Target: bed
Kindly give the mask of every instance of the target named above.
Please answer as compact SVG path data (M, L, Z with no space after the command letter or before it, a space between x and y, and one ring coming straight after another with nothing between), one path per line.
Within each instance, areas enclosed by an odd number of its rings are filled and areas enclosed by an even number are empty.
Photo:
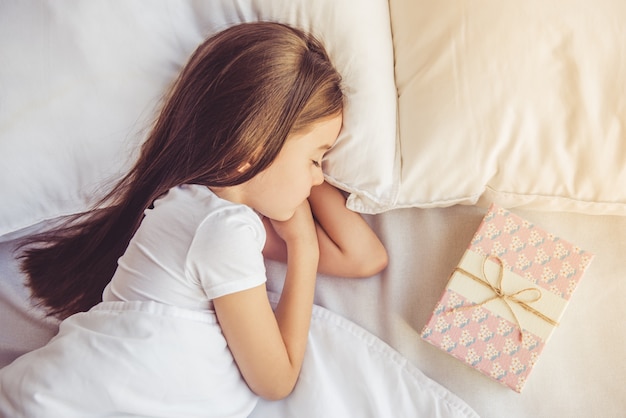
M362 280L319 276L308 349L301 376L293 394L280 402L259 402L252 416L292 417L345 416L502 417L621 417L626 412L626 328L622 323L626 315L626 72L626 4L620 0L581 1L344 0L145 1L28 1L0 3L0 368L21 355L45 344L57 331L58 325L31 302L12 252L16 242L64 215L83 210L130 165L165 88L202 38L237 22L269 19L297 25L320 35L343 78L347 98L342 135L323 163L327 181L346 191L348 207L363 214L389 250L389 265L381 274ZM595 254L563 317L520 394L488 378L421 339L420 334L490 203L496 203ZM272 299L281 291L284 265L267 261L268 285Z

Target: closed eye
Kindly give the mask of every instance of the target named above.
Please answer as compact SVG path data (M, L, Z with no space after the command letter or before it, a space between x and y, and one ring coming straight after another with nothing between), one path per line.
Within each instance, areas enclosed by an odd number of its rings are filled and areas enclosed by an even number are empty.
M312 160L313 165L318 168L322 165L321 164L320 162L316 160Z

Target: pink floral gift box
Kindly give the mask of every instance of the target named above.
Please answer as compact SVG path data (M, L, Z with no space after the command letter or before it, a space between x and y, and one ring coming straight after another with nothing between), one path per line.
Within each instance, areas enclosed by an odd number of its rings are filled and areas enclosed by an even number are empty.
M592 254L534 225L522 218L493 204L488 211L457 267L452 274L443 295L421 334L422 338L517 392L521 391L546 342L558 324L569 301L582 276L593 258Z

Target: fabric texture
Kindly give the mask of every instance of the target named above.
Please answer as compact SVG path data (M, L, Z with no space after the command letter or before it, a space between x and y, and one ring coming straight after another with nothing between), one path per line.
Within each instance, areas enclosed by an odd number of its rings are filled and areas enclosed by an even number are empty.
M454 418L478 418L477 413L462 400L447 389L429 378L404 357L377 337L356 324L320 306L314 304L308 342L302 370L295 389L289 397L280 402L270 402L260 399L251 416L255 418L268 417L288 417L309 418L332 417L405 417ZM277 302L279 294L269 293L270 300Z
M601 0L593 3L567 0L541 1L490 0L478 2L390 0L396 68L399 130L402 162L401 183L395 207L433 207L477 203L485 207L494 202L503 207L596 214L626 215L626 149L623 142L626 132L626 63L624 56L626 37L622 22L626 19L626 3L620 0Z
M311 327L301 375L293 393L281 402L259 400L249 391L232 360L213 313L193 311L151 302L103 302L88 312L77 314L61 323L59 333L45 346L26 354L0 370L0 415L18 418L37 417L139 416L146 417L204 417L215 416L290 417L315 418L323 416L425 416L436 418L478 418L477 414L458 397L426 376L396 351L363 328L319 306L313 307ZM276 304L279 295L270 293L269 298ZM33 398L26 394L37 393Z
M247 417L256 404L257 398L250 390L241 376L224 338L214 313L193 311L151 302L103 302L88 312L73 315L61 323L59 333L46 345L19 358L0 370L0 415L14 418L43 417L131 416L154 417Z
M309 29L322 38L343 78L347 99L342 134L323 164L329 182L349 192L348 207L361 212L376 213L400 207L444 207L459 203L486 206L494 201L503 207L598 214L626 215L626 171L623 142L626 115L624 61L618 52L626 48L626 35L620 26L626 15L626 6L619 0L603 0L592 5L581 1L523 2L492 0L460 6L448 0L440 2L394 0L342 1L204 1L154 2L147 11L142 1L68 3L61 1L50 3L31 1L2 4L0 16L0 82L3 105L0 109L0 162L6 171L0 182L6 197L0 211L0 237L47 219L84 210L128 169L167 87L191 52L205 36L238 22L272 19Z
M166 195L156 200L153 209L148 209L141 224L118 263L118 268L104 293L104 301L153 301L194 310L212 309L212 299L263 284L266 280L264 260L262 254L265 243L265 231L259 216L249 207L221 199L206 187L197 185L183 185L171 189Z
M263 20L287 23L312 32L321 38L342 78L346 99L342 133L323 164L329 181L351 193L351 201L356 206L391 204L398 180L396 122L396 91L394 83L393 56L388 5L386 0L323 0L312 2L304 0L214 0L151 1L148 7L144 0L76 2L72 0L48 2L28 0L0 3L0 73L0 165L3 169L0 184L3 196L0 212L0 237L42 221L82 211L98 200L129 168L153 121L165 92L193 51L206 37L233 24Z

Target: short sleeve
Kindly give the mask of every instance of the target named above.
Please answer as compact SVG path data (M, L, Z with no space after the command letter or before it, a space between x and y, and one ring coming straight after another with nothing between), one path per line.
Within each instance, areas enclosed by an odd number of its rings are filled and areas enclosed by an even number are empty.
M197 230L188 252L186 263L186 274L203 288L209 300L229 294L255 287L262 284L266 281L265 266L262 253L266 238L264 226L258 216L251 209L244 207L237 207L220 210L212 213L201 223Z

